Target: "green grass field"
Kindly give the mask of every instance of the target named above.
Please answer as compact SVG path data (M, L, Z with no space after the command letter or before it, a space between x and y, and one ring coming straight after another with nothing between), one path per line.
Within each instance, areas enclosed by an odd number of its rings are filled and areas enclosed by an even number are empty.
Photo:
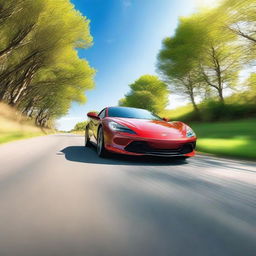
M222 156L229 156L243 158L252 159L256 159L256 119L252 119L248 120L242 120L221 122L209 123L191 123L190 125L196 133L198 138L197 146L197 150L203 152L210 153Z

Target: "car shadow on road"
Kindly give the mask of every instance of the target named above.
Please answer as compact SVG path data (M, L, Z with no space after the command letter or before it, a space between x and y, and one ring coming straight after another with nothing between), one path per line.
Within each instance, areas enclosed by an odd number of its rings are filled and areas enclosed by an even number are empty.
M173 157L171 158L158 157L138 156L128 156L124 155L112 154L106 158L101 158L96 154L96 149L92 146L86 148L83 146L70 146L65 148L60 151L65 155L65 159L71 161L85 163L95 164L114 165L132 165L151 166L178 165L182 165L187 164L187 161L185 160Z

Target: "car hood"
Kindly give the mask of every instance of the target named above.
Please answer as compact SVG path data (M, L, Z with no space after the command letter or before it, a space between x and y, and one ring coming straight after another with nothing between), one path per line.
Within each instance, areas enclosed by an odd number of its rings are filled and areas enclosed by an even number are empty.
M139 136L163 140L164 139L175 139L186 138L186 129L187 125L183 123L178 121L168 122L160 120L147 120L143 119L123 118L111 118L112 120L117 122L128 127L137 133Z

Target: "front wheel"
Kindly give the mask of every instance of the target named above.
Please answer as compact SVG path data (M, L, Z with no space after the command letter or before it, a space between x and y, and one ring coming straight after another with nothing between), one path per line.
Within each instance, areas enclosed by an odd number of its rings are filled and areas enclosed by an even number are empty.
M184 161L185 161L190 157L186 156L181 156L180 155L179 160Z
M102 157L106 157L108 152L107 151L105 148L104 138L104 134L103 129L104 128L100 127L98 132L97 141L97 152L98 156Z

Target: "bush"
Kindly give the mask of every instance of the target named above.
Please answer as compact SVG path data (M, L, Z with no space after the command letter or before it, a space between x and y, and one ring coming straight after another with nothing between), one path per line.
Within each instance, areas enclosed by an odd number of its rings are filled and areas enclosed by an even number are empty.
M87 121L83 121L85 122L80 122L75 125L75 127L70 131L84 131L85 129L86 124L87 126Z
M197 114L194 110L180 117L180 120L188 122L189 121L202 121L209 122L213 121L213 122L217 121L232 120L250 118L256 117L256 104L250 103L246 104L236 103L224 104L219 102L213 101L210 101L202 103L199 106L200 111Z

